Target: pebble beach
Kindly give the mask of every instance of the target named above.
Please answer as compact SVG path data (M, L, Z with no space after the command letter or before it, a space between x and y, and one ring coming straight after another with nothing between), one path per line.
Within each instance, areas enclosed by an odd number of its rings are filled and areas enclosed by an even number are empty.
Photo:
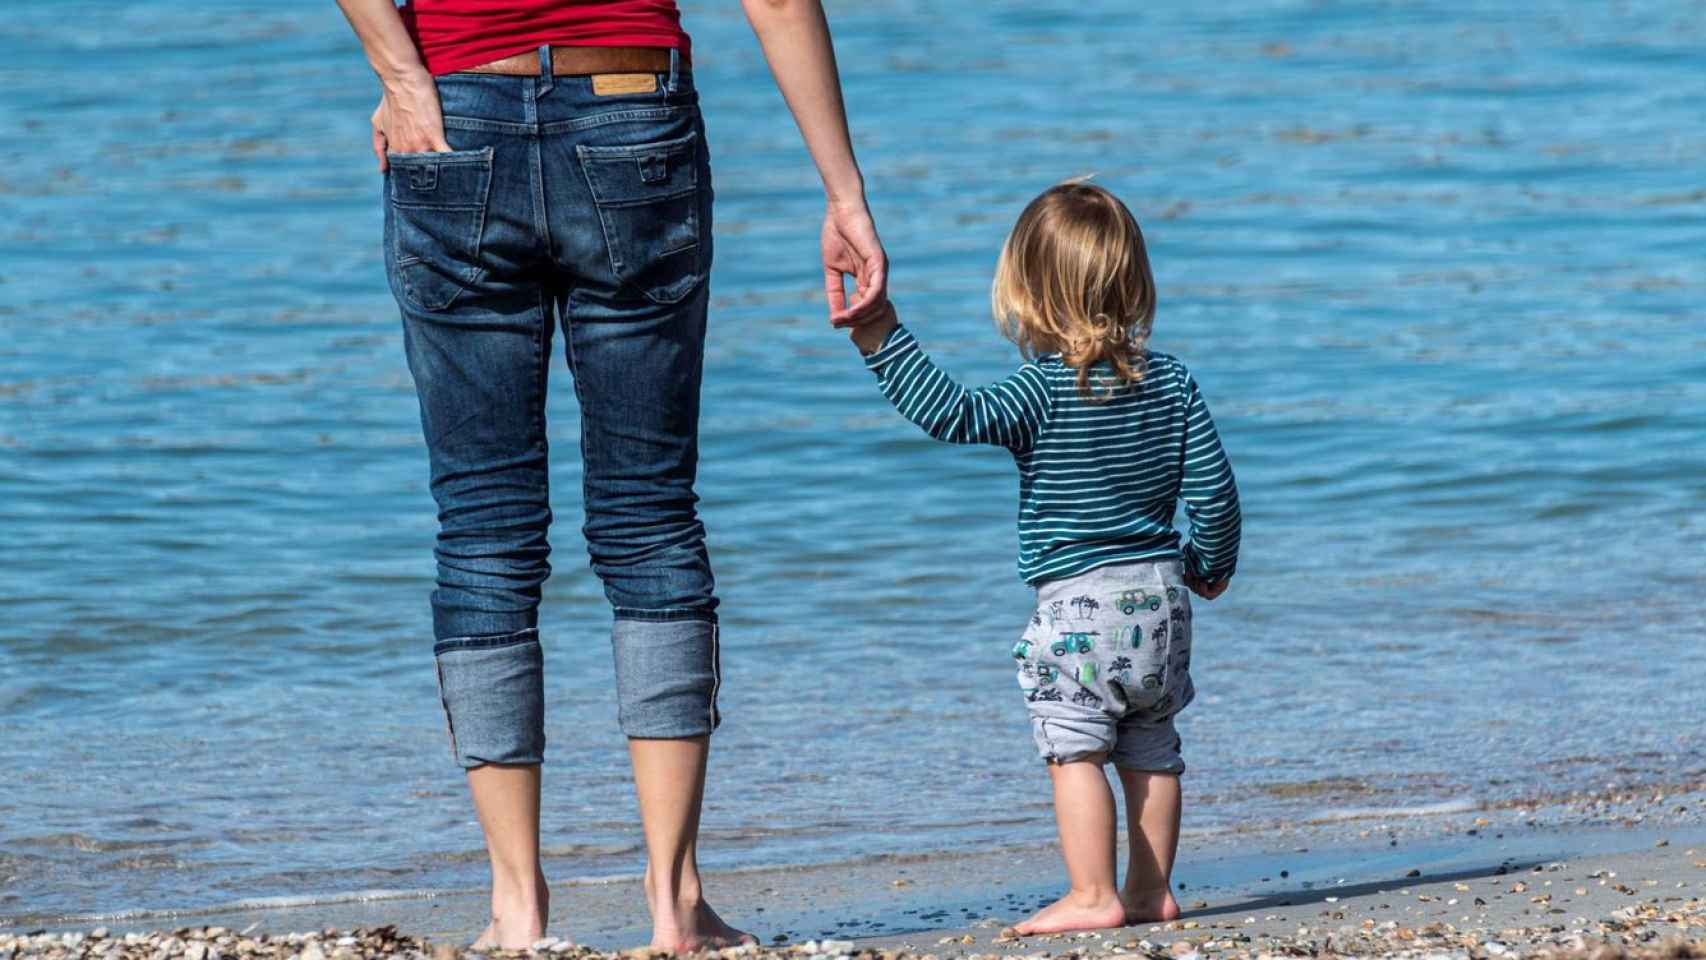
M732 960L926 960L1024 957L1028 960L1198 960L1202 958L1385 957L1424 960L1483 960L1513 957L1589 958L1593 959L1706 957L1706 899L1672 893L1691 884L1634 876L1619 882L1617 872L1598 866L1586 872L1556 862L1478 885L1446 880L1460 897L1442 898L1455 908L1472 901L1484 916L1459 925L1445 920L1354 919L1394 896L1384 892L1331 900L1315 923L1302 923L1294 931L1244 930L1281 919L1275 914L1235 921L1184 920L1146 929L1016 939L1008 931L949 933L929 945L860 943L848 940L816 940L780 947L746 946L701 952L700 956ZM84 933L0 934L0 959L95 960L350 960L379 957L455 960L459 957L560 957L566 960L637 960L668 955L645 949L601 951L560 939L541 940L528 951L476 951L399 932L396 926L268 935L211 926L147 933L116 933L104 927ZM1589 896L1589 885L1610 886L1627 901L1605 912L1563 920L1574 911L1549 905L1571 884L1576 897ZM1495 888L1542 907L1529 922L1512 923L1509 909L1488 911ZM1441 883L1416 883L1414 896L1423 903L1442 900ZM1640 873L1672 876L1674 858L1652 857ZM1700 879L1706 880L1706 859L1692 863ZM1519 895L1556 886L1559 892Z
M1388 957L1433 960L1497 960L1518 957L1706 957L1706 827L1688 812L1697 796L1666 797L1660 813L1651 797L1584 800L1581 805L1617 814L1595 828L1534 825L1520 836L1487 817L1432 823L1411 833L1389 831L1398 857L1360 874L1308 865L1324 854L1301 847L1269 860L1218 861L1198 850L1196 868L1249 875L1221 884L1179 884L1184 915L1178 921L1091 932L1018 938L1010 927L1031 905L1009 894L1010 912L958 907L955 897L972 888L990 896L1050 867L1051 850L1029 859L989 856L983 861L936 857L715 878L741 924L768 939L765 945L705 951L701 956L735 960L1081 960L1205 960L1298 957ZM180 919L188 924L140 932L116 923L75 930L6 930L0 933L0 960L355 960L359 958L562 957L571 960L640 960L663 953L630 946L644 941L643 927L599 928L599 913L635 910L637 891L619 883L559 890L564 912L554 918L555 928L588 936L544 939L525 952L474 951L467 948L483 917L475 901L436 915L416 904L376 902L365 915L310 909ZM862 936L808 938L776 929L807 930L804 909L853 927L862 911L888 915L899 929ZM1487 844L1451 860L1420 836L1427 831ZM285 933L288 927L389 915L397 920ZM1371 861L1369 848L1343 850L1339 865ZM1534 853L1566 849L1579 853L1562 859Z

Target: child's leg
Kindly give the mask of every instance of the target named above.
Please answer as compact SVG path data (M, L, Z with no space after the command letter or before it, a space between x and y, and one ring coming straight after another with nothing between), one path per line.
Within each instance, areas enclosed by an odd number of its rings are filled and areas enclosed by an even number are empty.
M1182 802L1179 775L1171 773L1159 773L1120 768L1119 773L1126 799L1129 849L1127 877L1121 895L1127 923L1171 921L1179 916L1179 908L1170 888L1170 877L1176 855Z
M1124 925L1126 912L1116 888L1116 814L1114 797L1103 769L1105 755L1095 755L1081 760L1049 764L1059 836L1071 886L1070 892L1013 929L1021 935L1118 927Z

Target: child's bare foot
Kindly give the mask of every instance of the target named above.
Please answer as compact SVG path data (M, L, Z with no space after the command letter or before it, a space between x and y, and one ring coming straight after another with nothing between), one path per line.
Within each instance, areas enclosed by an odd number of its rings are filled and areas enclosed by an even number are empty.
M1182 913L1170 889L1163 888L1159 890L1147 891L1122 891L1121 898L1126 924L1168 922L1177 919Z
M1126 924L1126 911L1119 898L1110 892L1098 895L1086 895L1070 892L1058 900L1012 928L1015 935L1022 936L1073 931L1118 928Z

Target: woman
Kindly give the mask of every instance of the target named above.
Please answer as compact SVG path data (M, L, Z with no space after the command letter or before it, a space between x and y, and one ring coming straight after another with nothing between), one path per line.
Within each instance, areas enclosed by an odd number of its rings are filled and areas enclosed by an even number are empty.
M586 541L613 610L617 697L630 751L648 854L646 885L657 948L679 951L751 939L723 923L704 900L695 858L709 735L719 722L716 601L693 489L711 241L711 180L686 36L673 0L416 0L399 11L390 0L339 0L384 88L373 118L373 149L386 178L385 267L403 318L406 352L419 397L441 525L433 606L438 676L455 756L465 769L493 868L492 921L475 946L524 949L545 934L549 899L538 856L543 703L537 605L549 568L545 391L553 327L561 323L581 411ZM844 327L874 320L885 302L886 266L848 136L832 49L819 0L744 0L745 10L822 178L828 201L821 246L832 323ZM843 292L845 274L856 280L852 303Z

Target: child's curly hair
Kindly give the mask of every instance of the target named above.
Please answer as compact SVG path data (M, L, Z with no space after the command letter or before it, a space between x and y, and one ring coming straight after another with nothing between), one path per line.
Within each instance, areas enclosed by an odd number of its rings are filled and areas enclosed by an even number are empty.
M1097 377L1106 391L1099 399L1109 399L1117 388L1137 383L1145 374L1145 350L1156 307L1156 292L1141 231L1133 215L1120 200L1101 187L1077 179L1051 187L1026 206L1003 246L992 287L992 307L999 329L1029 357L1054 351L1077 370L1080 394L1092 399L1091 370L1105 360L1114 378Z

